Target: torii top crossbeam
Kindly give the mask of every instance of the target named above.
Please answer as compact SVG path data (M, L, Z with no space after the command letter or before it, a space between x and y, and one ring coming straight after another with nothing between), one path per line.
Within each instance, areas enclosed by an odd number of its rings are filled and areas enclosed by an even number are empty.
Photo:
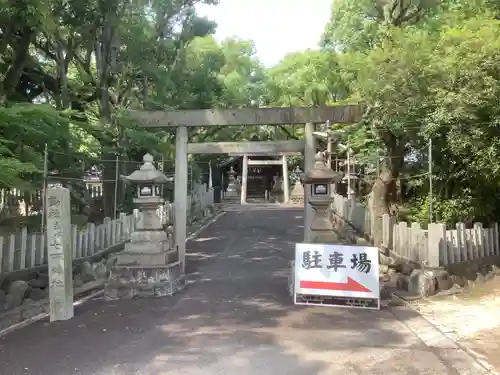
M272 125L300 124L311 123L316 124L329 122L334 123L356 123L361 119L363 108L358 105L344 105L346 106L326 107L306 107L284 108L256 108L222 109L188 110L160 111L140 111L130 110L131 117L141 123L142 127L157 128L183 126L193 127L204 126Z

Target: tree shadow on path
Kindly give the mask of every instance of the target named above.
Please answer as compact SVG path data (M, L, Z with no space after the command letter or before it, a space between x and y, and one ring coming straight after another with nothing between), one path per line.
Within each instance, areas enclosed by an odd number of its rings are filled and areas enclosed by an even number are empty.
M419 340L404 332L404 326L387 310L380 311L294 306L287 290L288 262L293 259L295 243L301 241L303 234L303 213L297 210L229 212L188 243L188 263L189 284L184 291L170 298L107 302L93 300L76 309L76 317L69 321L50 323L43 321L7 335L0 340L0 372L11 375L58 375L79 374L88 375L233 374L281 374L286 375L331 374L332 362L344 366L352 362L353 374L366 373L357 368L355 362L377 354L379 362L390 366L388 353L409 349L425 351Z

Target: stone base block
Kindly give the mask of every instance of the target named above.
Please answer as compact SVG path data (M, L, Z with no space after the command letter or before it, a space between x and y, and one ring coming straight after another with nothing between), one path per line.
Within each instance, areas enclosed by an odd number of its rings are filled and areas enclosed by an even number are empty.
M160 243L168 240L168 235L165 230L161 230L159 231L136 231L131 234L130 244L131 243L140 243L145 242Z
M124 248L124 252L133 253L156 253L165 252L170 250L170 246L169 241L153 242L149 242L145 241L143 242L130 242L126 243ZM154 264L156 263L151 263Z
M170 296L183 289L185 285L185 277L181 273L181 263L178 262L161 266L116 266L112 268L110 277L105 286L105 300L113 300L152 297L159 297Z
M235 199L239 197L237 192L236 190L232 190L228 189L224 195L225 200L226 199L231 198L235 198Z
M120 266L135 265L142 265L146 266L153 265L164 265L174 263L178 261L178 254L177 250L173 250L156 252L132 252L125 250L117 254L117 258L116 265Z

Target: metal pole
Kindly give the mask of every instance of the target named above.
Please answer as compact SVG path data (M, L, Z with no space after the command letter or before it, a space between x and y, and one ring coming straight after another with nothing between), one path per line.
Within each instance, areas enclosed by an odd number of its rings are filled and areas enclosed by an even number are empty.
M48 146L45 142L44 155L43 180L42 187L42 209L41 226L41 230L42 234L44 233L45 229L45 223L46 205L47 187L48 165Z
M428 149L428 163L429 185L429 221L431 224L433 217L433 191L432 170L432 139L429 140Z
M161 167L160 169L163 174L164 172L164 163L165 161L164 156L162 153L161 162ZM161 184L160 187L160 194L163 199L164 197L164 184Z
M114 218L116 221L117 217L117 204L118 190L119 170L119 157L117 154L115 164L115 177L114 196Z
M350 143L349 138L348 136L347 149L347 190L348 190L347 195L348 201L351 197L351 191L350 172Z
M377 150L376 164L376 168L377 180L380 176L380 153L378 149Z
M188 173L189 179L188 196L189 202L188 200L189 205L188 210L190 214L189 218L192 220L194 212L193 204L194 196L193 191L194 193L193 184L193 161L189 162L189 157L188 159Z
M328 137L327 140L327 166L330 170L332 167L332 141L331 137Z

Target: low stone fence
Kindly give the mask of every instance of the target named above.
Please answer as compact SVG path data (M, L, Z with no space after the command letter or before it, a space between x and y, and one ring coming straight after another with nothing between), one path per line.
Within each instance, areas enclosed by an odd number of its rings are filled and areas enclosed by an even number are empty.
M91 257L107 248L121 244L128 240L135 227L136 222L139 218L139 211L135 210L129 215L122 213L115 219L105 218L102 224L98 225L89 222L84 228L80 228L76 225L72 225L72 239L73 257L75 261ZM0 276L13 272L33 269L47 264L47 250L46 235L41 233L28 233L27 228L23 227L19 232L0 237ZM188 198L188 208L187 213L189 225L200 220L208 215L207 210L213 210L213 189L207 189L205 184L198 184L193 187L193 191ZM167 203L159 208L158 212L164 225L173 225L174 213L174 203Z
M464 223L458 223L455 229L447 229L443 223L431 223L426 230L418 223L409 224L405 222L396 223L394 218L386 214L379 218L372 217L370 210L361 203L353 199L349 200L335 193L331 208L333 214L351 224L354 228L368 237L378 246L388 249L397 255L408 260L424 263L431 267L442 267L466 261L472 261L486 257L500 255L498 225L494 223L488 228L483 228L482 223L475 223L472 228L466 228Z
M80 229L75 225L72 226L72 240L73 260L77 260L90 257L103 250L127 241L135 227L136 219L138 214L137 210L134 214L128 215L121 213L117 219L113 220L109 218L105 218L103 223L99 225L88 223L86 228ZM1 270L0 275L16 271L20 271L33 268L47 264L47 250L46 237L45 233L28 233L26 228L22 228L20 233L12 234L0 238L0 260Z
M493 223L490 228L483 228L482 223L475 223L473 228L466 228L464 223L457 223L456 229L447 230L445 225L440 223L429 224L427 230L421 228L420 224L416 223L407 224L405 221L397 224L384 225L383 229L388 232L386 236L389 240L385 245L397 253L410 260L424 262L431 266L438 266L443 267L457 263L481 259L491 256L500 255L498 227L497 223ZM389 222L389 218L383 218L384 222Z

